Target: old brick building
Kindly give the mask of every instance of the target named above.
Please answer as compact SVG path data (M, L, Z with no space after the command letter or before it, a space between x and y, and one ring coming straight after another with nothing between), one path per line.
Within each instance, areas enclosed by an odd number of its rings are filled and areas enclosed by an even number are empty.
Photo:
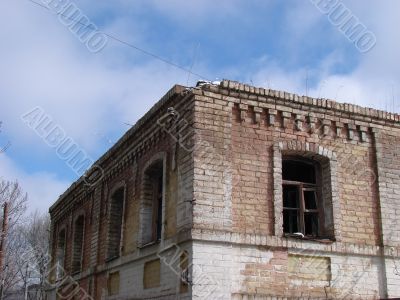
M254 87L230 81L218 83L201 83L195 88L175 86L106 153L97 161L92 173L73 184L50 209L52 224L52 271L50 277L49 299L55 299L57 291L68 298L121 299L280 299L285 297L296 299L376 299L400 296L400 127L399 116L367 108ZM82 289L71 292L76 283Z

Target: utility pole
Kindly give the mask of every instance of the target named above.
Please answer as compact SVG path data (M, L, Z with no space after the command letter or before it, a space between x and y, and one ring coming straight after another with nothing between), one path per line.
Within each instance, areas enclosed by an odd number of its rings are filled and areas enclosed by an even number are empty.
M7 232L8 222L8 204L6 201L3 206L3 219L1 236L0 245L0 265L1 277L0 296L0 300L4 299L3 298L3 292L4 288L5 276L6 267L3 266L4 262L5 252L5 245Z

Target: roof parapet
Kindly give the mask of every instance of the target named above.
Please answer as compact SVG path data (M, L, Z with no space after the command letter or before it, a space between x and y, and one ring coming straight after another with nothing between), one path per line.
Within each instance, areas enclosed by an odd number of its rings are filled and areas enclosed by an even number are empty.
M323 98L315 98L307 96L301 96L297 94L287 92L278 90L268 89L257 87L241 83L237 81L223 79L220 83L219 87L225 89L236 92L241 92L263 96L268 97L279 98L283 100L293 102L299 104L305 104L323 108L325 108L347 113L356 114L368 117L394 122L400 122L400 115L398 114L353 104L339 102L335 100Z

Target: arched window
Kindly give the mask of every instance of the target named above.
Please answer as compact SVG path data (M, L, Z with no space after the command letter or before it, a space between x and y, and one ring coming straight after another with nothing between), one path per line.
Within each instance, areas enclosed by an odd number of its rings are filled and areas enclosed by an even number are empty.
M66 231L67 230L63 229L59 231L57 240L56 261L56 278L57 280L63 278L64 274L65 256L66 236Z
M72 258L72 273L76 273L81 271L82 266L84 238L84 232L85 220L83 215L81 215L75 220L74 225L73 245Z
M161 240L162 224L163 179L163 160L160 159L153 163L145 170L142 185L142 200L141 217L142 239L142 245Z
M292 235L303 235L307 237L319 237L323 234L321 226L323 222L323 208L321 190L321 167L319 163L310 159L299 157L284 157L282 162L283 196L283 229L285 234Z
M123 187L113 193L111 197L110 210L109 216L108 239L108 259L112 259L120 256L121 246L123 219L124 203L125 191Z

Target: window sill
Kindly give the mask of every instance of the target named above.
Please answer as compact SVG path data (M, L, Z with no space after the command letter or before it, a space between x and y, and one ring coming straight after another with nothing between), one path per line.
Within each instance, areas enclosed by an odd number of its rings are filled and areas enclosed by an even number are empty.
M288 234L284 234L283 237L289 239L301 240L317 242L325 244L331 244L335 242L336 241L335 238L321 237L313 237L303 236Z

